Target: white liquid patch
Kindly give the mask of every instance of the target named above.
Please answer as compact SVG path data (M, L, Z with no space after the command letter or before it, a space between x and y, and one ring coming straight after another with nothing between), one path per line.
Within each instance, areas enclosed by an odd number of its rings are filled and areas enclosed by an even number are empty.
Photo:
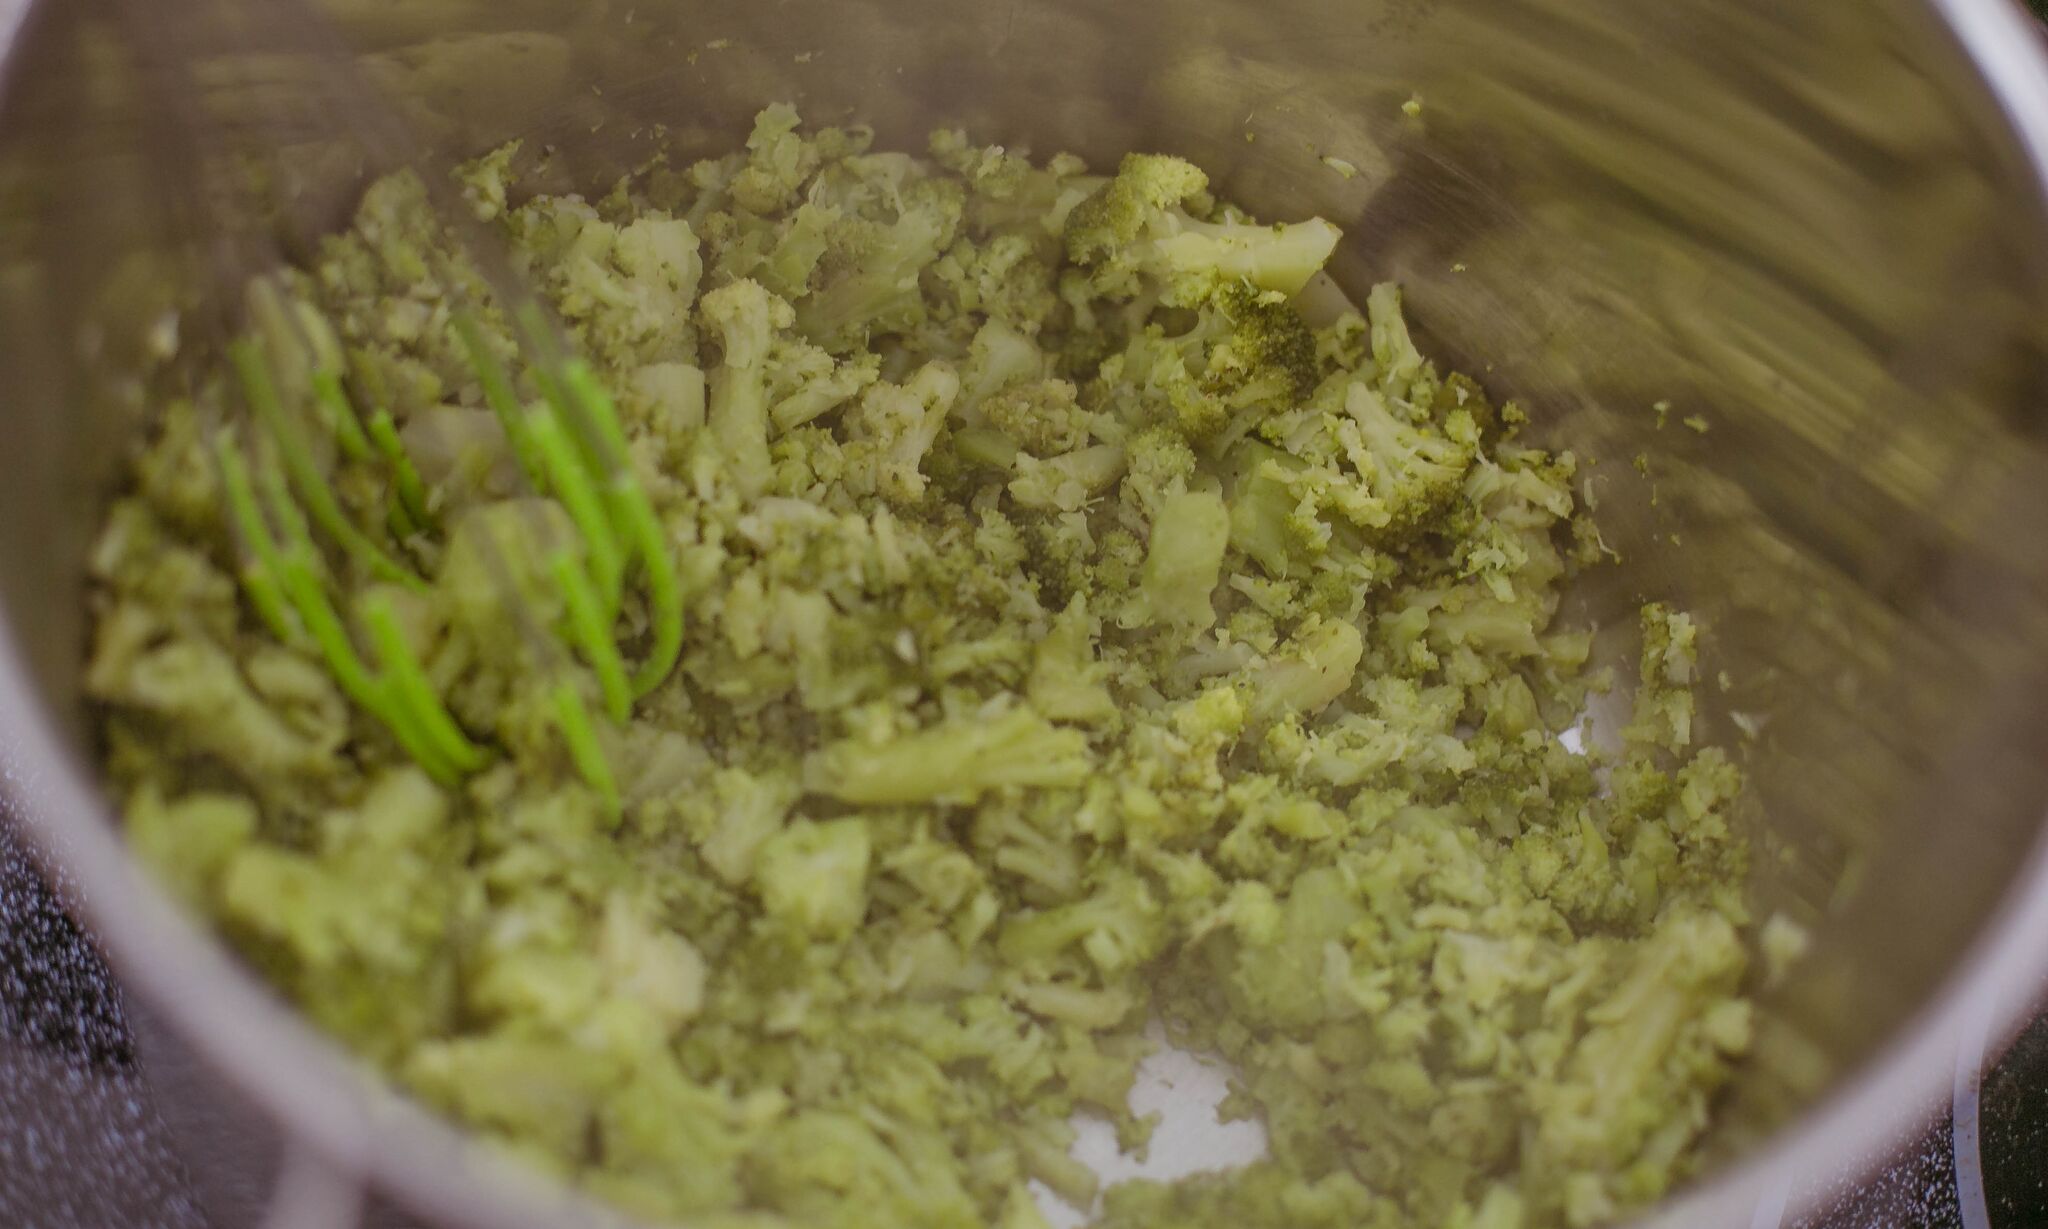
M1144 1160L1120 1152L1112 1123L1098 1117L1077 1115L1073 1122L1078 1134L1069 1153L1100 1176L1104 1188L1137 1178L1170 1181L1198 1173L1240 1168L1267 1155L1267 1140L1263 1123L1257 1120L1220 1122L1215 1111L1227 1093L1231 1069L1218 1059L1168 1047L1140 1062L1130 1099L1131 1108L1140 1116L1156 1111L1160 1116ZM1029 1185L1052 1229L1074 1229L1087 1223L1093 1210L1075 1209L1039 1182Z
M1584 737L1581 725L1574 725L1558 735L1558 742L1570 752L1577 755L1585 754Z

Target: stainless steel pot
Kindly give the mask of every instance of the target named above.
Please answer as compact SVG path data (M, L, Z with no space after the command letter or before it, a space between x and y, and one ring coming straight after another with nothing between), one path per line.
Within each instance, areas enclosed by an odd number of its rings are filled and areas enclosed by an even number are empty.
M989 139L1108 160L1127 148L1174 150L1210 166L1228 195L1272 216L1319 212L1346 225L1339 280L1399 277L1440 353L1482 361L1498 390L1525 398L1549 438L1596 460L1590 484L1625 562L1590 608L1667 595L1700 611L1727 679L1707 720L1748 752L1767 829L1755 887L1762 905L1814 927L1812 956L1768 996L1756 1056L1720 1107L1710 1174L1649 1218L1660 1226L1776 1225L1873 1160L1948 1087L1960 1045L1993 1043L2040 989L2048 949L2048 458L2041 441L2048 403L2048 67L2022 13L2001 0L1875 0L1855 5L1749 0L1009 1L969 5L936 0L332 1L348 35L443 149L471 153L515 134L555 143L552 175L587 186L662 147L681 157L732 147L760 102L789 97L815 120L868 119L899 145L944 122ZM0 4L0 620L0 744L13 747L24 821L155 1020L148 1048L180 1104L228 1101L256 1133L196 1134L226 1205L261 1206L277 1182L312 1224L347 1224L365 1186L439 1225L556 1227L600 1214L474 1154L452 1130L383 1096L133 870L94 783L77 689L84 540L138 412L119 377L162 228L140 135L152 103L123 71L97 3ZM284 100L303 82L281 55L263 85Z

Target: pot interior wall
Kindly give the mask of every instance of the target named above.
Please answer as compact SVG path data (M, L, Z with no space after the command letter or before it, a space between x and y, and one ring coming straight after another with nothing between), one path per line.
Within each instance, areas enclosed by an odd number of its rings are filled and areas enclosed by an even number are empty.
M1271 218L1321 213L1347 228L1333 273L1351 291L1396 277L1439 353L1482 369L1496 394L1522 397L1548 441L1575 449L1621 562L1582 595L1622 661L1631 603L1668 598L1700 613L1714 688L1705 727L1747 755L1765 836L1755 868L1761 916L1780 911L1815 928L1813 958L1769 997L1757 1058L1730 1097L1722 1143L1749 1143L1894 1037L1989 923L2038 840L2047 752L2048 472L2038 438L2048 367L2036 306L2048 284L2043 202L1988 93L1931 15L1904 1L1859 6L1616 0L1013 2L794 0L754 3L330 0L347 38L439 151L464 156L520 135L534 184L591 189L659 151L677 161L734 147L759 104L787 98L813 122L870 121L886 145L915 147L939 123L1043 154L1069 148L1105 167L1129 148L1180 152L1213 170L1221 193ZM127 440L148 418L118 374L165 281L162 160L144 156L152 102L129 73L99 3L42 4L14 55L0 130L0 597L53 718L77 728L85 538ZM309 207L338 217L366 164L317 125L292 134L279 165L302 177ZM290 44L226 72L217 102L322 116Z

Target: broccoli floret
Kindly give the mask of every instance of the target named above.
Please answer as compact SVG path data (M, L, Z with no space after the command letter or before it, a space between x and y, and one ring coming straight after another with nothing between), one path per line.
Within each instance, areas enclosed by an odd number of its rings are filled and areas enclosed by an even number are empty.
M1457 499L1479 443L1470 416L1454 410L1442 424L1407 422L1396 417L1384 397L1363 383L1354 383L1346 390L1344 408L1348 417L1337 424L1337 435L1378 509L1369 528L1381 541L1402 541L1423 530Z
M1128 873L1111 875L1087 900L1034 913L1006 923L997 942L1006 959L1028 966L1046 966L1076 946L1094 968L1110 976L1142 964L1156 954L1166 937L1163 910L1142 879Z
M1327 260L1342 232L1321 219L1293 225L1264 226L1247 221L1200 221L1180 208L1205 194L1208 177L1186 161L1169 156L1136 154L1125 157L1117 176L1072 210L1066 221L1065 238L1069 259L1092 270L1090 285L1100 294L1129 298L1146 278L1162 288L1166 301L1189 307L1204 301L1226 283L1243 283L1288 297L1298 293Z
M1240 402L1259 396L1290 398L1305 396L1322 378L1315 337L1297 311L1277 291L1258 292L1240 281L1226 284L1209 302L1229 323L1229 334L1210 349L1207 358L1207 379L1214 388Z
M895 503L911 503L923 496L928 479L920 470L960 390L960 381L949 365L936 361L926 364L907 385L881 384L870 386L846 418L847 449L846 478L859 489L876 493Z
M932 275L950 298L952 311L963 314L980 314L1035 336L1044 330L1059 307L1055 267L1041 257L1041 245L1028 235L1002 234L980 243L962 237L932 266Z
M1009 325L993 318L978 328L971 340L963 374L962 407L970 422L978 422L978 408L983 401L1014 384L1041 381L1047 373L1046 357L1033 340Z
M1013 455L1011 466L1015 475L1006 488L1013 499L1024 508L1074 513L1087 506L1125 473L1127 458L1123 449L1113 445L1093 445L1042 460L1026 454Z
M805 337L839 354L857 348L872 335L907 332L923 321L928 313L920 286L921 274L955 238L964 200L956 182L917 177L902 186L893 199L896 215L890 222L846 221L836 227L832 242L821 258L813 290L796 303L796 326Z
M1123 503L1147 523L1154 521L1168 498L1183 492L1198 470L1199 460L1179 431L1166 427L1154 427L1141 432L1130 441L1127 450L1127 472L1119 490Z
M771 215L790 205L819 163L819 151L796 133L801 121L795 109L787 104L775 104L761 110L747 142L747 164L733 178L728 188L734 200L744 208L758 215Z
M1089 439L1092 415L1078 404L1076 387L1066 380L1047 380L1009 386L981 400L978 406L991 427L1001 432L1022 449L1038 456L1051 456L1081 447Z
M1693 741L1694 699L1691 688L1696 679L1696 642L1698 629L1690 617L1658 602L1644 605L1640 613L1642 640L1640 663L1641 683L1636 693L1632 720L1622 733L1629 745L1680 753Z
M128 840L139 858L158 873L187 907L204 910L211 902L222 872L235 855L256 835L260 819L256 806L249 798L228 794L196 794L168 801L154 783L144 785L126 806Z
M1208 175L1183 159L1162 155L1130 154L1124 158L1116 175L1068 213L1064 235L1068 258L1081 265L1116 257L1135 244L1165 213L1207 190Z
M880 375L880 359L873 354L836 358L823 349L796 339L780 339L770 357L769 415L778 432L786 432L840 408L876 382Z
M808 292L814 273L840 233L843 216L838 210L805 202L794 211L772 247L751 272L771 290L785 299L796 300Z

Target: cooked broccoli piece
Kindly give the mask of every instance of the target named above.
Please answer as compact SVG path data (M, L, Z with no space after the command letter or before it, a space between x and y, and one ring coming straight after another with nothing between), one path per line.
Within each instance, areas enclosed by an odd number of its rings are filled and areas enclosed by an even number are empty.
M770 354L770 417L777 432L786 432L828 414L851 401L877 381L881 372L879 357L871 354L838 359L820 348L799 341L785 340Z
M1079 448L1089 440L1092 416L1078 404L1076 387L1066 380L1047 380L1008 386L979 401L979 409L991 427L1005 435L1019 448L1038 456L1051 456Z
M929 479L920 468L942 429L960 389L960 379L946 362L935 361L926 364L906 385L879 383L868 388L855 408L846 415L845 477L849 486L863 493L876 493L893 503L913 503L923 495Z
M866 882L872 849L867 828L859 819L844 819L822 824L800 821L769 838L758 850L753 875L768 916L788 923L804 934L826 938L843 936L859 923L866 907Z
M773 478L768 446L769 419L767 364L777 331L789 327L795 318L789 305L756 282L742 279L704 295L700 308L707 326L719 334L721 361L710 381L708 430L722 463L722 470L745 498L763 494Z
M875 745L864 741L840 742L814 753L804 766L804 781L811 790L856 803L904 803L970 800L989 790L1010 786L1073 785L1093 769L1085 738L1075 732L1057 729L1026 707L1019 707L997 716L959 718L943 726L900 736Z
M1210 300L1210 306L1228 321L1229 333L1208 351L1206 378L1211 385L1240 403L1257 394L1286 399L1306 395L1321 378L1315 337L1301 317L1277 291L1257 292L1242 282L1230 282Z
M1207 629L1216 619L1211 597L1219 581L1230 534L1230 515L1221 497L1213 492L1180 492L1164 499L1153 522L1137 594L1124 616L1125 625L1160 624L1196 631Z
M796 303L796 326L804 336L838 354L859 348L872 335L908 332L923 322L928 313L920 283L921 275L952 242L959 225L964 200L958 184L950 180L919 176L891 185L887 198L894 216L885 221L846 217L834 228L832 241L821 256L810 292Z
M412 175L379 180L309 273L268 283L251 304L280 410L307 412L306 449L224 448L225 382L201 379L168 395L88 560L94 621L86 684L135 851L305 1011L416 1095L511 1152L647 1219L711 1225L1045 1229L1033 1182L1086 1209L1104 1184L1072 1154L1075 1113L1104 1114L1130 1149L1149 1131L1128 1098L1157 1034L1230 1065L1229 1115L1262 1122L1269 1155L1240 1169L1103 1191L1099 1224L1571 1229L1628 1215L1689 1173L1723 1082L1751 1044L1750 969L1780 979L1807 944L1794 923L1749 918L1743 773L1694 715L1711 630L1663 601L1641 608L1636 670L1617 669L1565 596L1580 572L1611 567L1572 454L1536 446L1542 418L1432 364L1415 343L1395 285L1372 287L1359 313L1321 271L1338 236L1327 222L1257 225L1178 157L1134 154L1112 176L939 132L927 158L872 150L867 128L811 129L777 105L728 156L648 169L595 197L520 192L509 148L470 164L461 182L586 363L576 390L520 369L510 321L457 306L485 290ZM437 780L431 733L370 670L385 651L490 754ZM291 483L319 492L322 538L296 532ZM1630 716L1579 754L1562 740L1592 713ZM625 660L664 663L628 685Z
M1064 235L1069 259L1091 270L1091 283L1098 291L1123 298L1137 292L1142 277L1160 286L1166 301L1192 307L1227 283L1243 283L1287 296L1297 294L1326 262L1342 232L1318 218L1305 223L1264 226L1245 220L1203 221L1182 210L1183 204L1206 200L1207 176L1191 164L1168 155L1127 155L1116 176L1068 213Z

